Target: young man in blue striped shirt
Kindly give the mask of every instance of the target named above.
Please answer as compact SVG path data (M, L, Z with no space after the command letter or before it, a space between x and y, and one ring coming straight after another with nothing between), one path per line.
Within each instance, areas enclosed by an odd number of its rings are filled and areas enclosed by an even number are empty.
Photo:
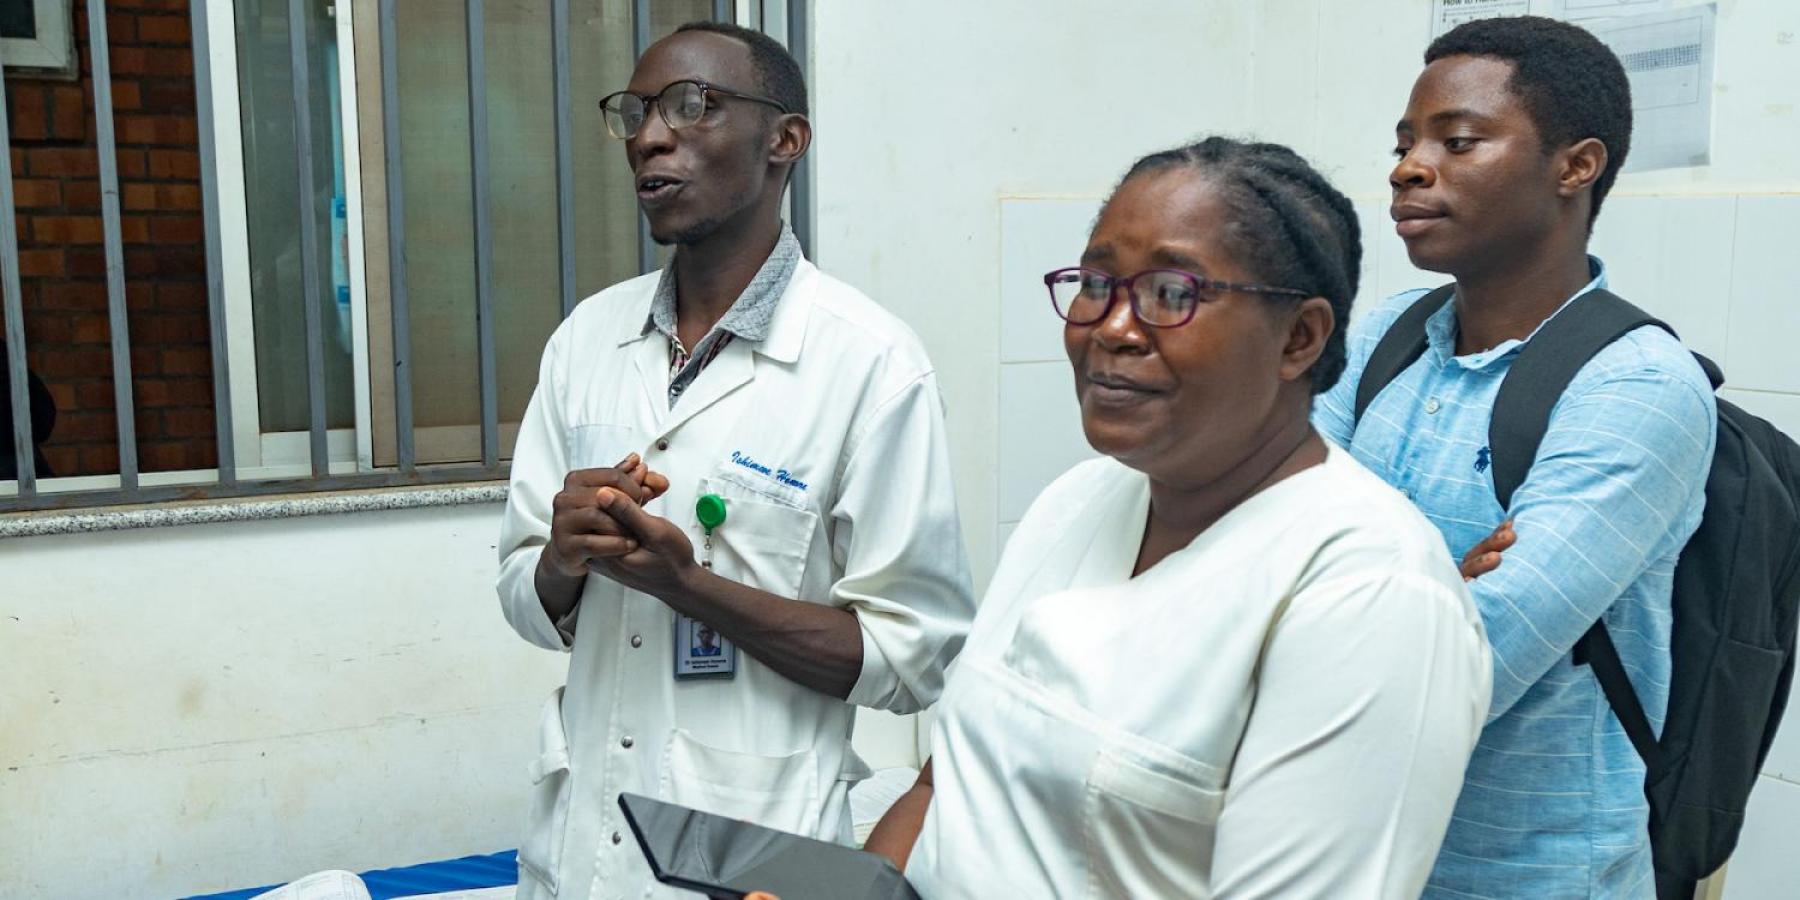
M1672 576L1678 553L1699 523L1714 443L1715 407L1707 377L1675 338L1653 327L1640 328L1608 346L1581 369L1555 408L1536 460L1505 511L1495 498L1487 436L1496 391L1521 348L1570 301L1607 283L1604 267L1586 252L1589 232L1629 147L1630 91L1619 60L1586 31L1559 21L1524 17L1469 22L1433 42L1397 130L1392 212L1413 264L1455 278L1454 298L1426 322L1427 349L1355 418L1356 389L1373 348L1398 316L1426 292L1408 291L1381 304L1351 329L1349 370L1315 408L1318 429L1413 499L1443 532L1450 552L1460 559L1507 519L1513 522L1502 561L1470 584L1493 647L1495 697L1425 897L1641 898L1654 896L1642 763L1587 667L1573 662L1571 649L1597 619L1604 619L1654 727L1660 730L1669 692Z

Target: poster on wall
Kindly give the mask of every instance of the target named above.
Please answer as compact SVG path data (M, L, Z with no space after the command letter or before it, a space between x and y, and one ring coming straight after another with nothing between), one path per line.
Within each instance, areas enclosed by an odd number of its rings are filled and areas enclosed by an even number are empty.
M1624 66L1631 87L1634 123L1632 145L1623 171L1630 172L1709 165L1715 49L1716 4L1677 6L1670 0L1432 0L1431 34L1434 39L1464 22L1501 16L1540 15L1569 21L1589 30L1614 51Z
M1673 8L1674 0L1432 0L1432 39L1467 21L1504 16L1538 15L1586 25L1588 20L1666 11Z
M1615 52L1623 64L1631 86L1633 114L1632 144L1623 172L1709 165L1715 46L1716 7L1710 4L1645 14L1582 22Z
M1433 0L1431 7L1432 16L1431 39L1435 38L1468 21L1505 16L1518 16L1538 12L1532 8L1532 0Z
M1554 18L1580 23L1591 19L1659 12L1670 8L1673 0L1540 0L1543 9L1533 11Z
M0 0L0 61L7 71L61 77L74 77L78 69L73 46L71 21L73 0Z

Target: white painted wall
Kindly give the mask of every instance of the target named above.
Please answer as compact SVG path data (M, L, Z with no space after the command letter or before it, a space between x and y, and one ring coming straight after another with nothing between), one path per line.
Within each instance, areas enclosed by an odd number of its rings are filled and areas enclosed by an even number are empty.
M537 710L567 668L562 655L532 648L507 628L492 589L498 504L0 541L0 648L0 897L164 897L277 882L321 868L363 869L515 847Z
M899 3L815 2L814 9L817 213L815 252L823 268L861 288L906 319L923 337L939 372L953 434L952 454L972 561L984 585L997 550L995 525L1003 501L998 480L1002 396L1002 293L1017 286L1001 280L1002 197L1056 195L1094 197L1107 189L1136 155L1181 141L1209 124L1249 123L1251 96L1246 89L1256 4L1136 0L1102 3L999 0L977 3L934 1ZM1063 259L1078 256L1079 243L1060 248Z

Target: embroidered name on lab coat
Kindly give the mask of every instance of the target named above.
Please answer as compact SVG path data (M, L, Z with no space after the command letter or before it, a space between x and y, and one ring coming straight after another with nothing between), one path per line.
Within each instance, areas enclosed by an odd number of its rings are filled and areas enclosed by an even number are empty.
M804 492L808 487L807 483L794 478L788 469L773 469L738 451L732 451L731 456L732 462L740 466L775 480L779 483Z

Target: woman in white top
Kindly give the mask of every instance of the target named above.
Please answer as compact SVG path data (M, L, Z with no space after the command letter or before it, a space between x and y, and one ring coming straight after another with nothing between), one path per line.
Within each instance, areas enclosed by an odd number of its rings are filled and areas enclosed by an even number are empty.
M1213 138L1138 161L1105 205L1078 266L1045 276L1064 329L1087 439L1105 457L1071 469L1037 499L1009 542L939 706L931 760L913 790L885 817L867 846L896 860L924 897L1416 897L1432 866L1489 702L1489 658L1479 619L1436 530L1403 498L1309 426L1310 398L1333 384L1344 366L1343 323L1356 290L1361 252L1352 204L1288 148Z

